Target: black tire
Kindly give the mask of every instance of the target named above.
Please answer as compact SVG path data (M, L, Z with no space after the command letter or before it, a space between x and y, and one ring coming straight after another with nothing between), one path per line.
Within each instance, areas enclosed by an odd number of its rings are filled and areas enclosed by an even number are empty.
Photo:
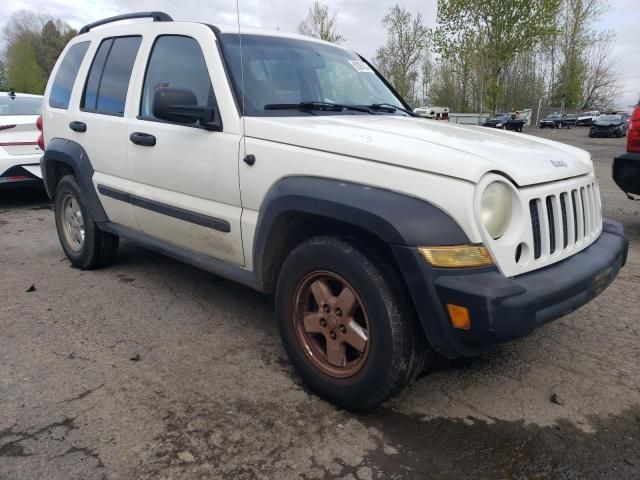
M112 263L117 253L119 237L109 233L101 231L91 216L86 206L86 199L74 176L68 175L61 179L57 186L54 197L54 207L56 227L62 248L74 267L88 270L102 267ZM75 248L65 232L63 206L70 199L77 202L84 228L84 240L78 242L79 246Z
M323 398L343 408L354 411L372 408L409 385L422 370L426 354L431 351L417 322L411 306L391 274L392 268L372 254L361 250L344 240L334 237L321 236L309 239L295 248L284 263L278 277L276 292L276 311L281 338L290 359L298 373L309 388ZM368 319L368 353L359 370L348 378L341 378L328 374L311 361L300 338L295 321L300 285L315 272L327 272L337 275L348 282L359 299Z

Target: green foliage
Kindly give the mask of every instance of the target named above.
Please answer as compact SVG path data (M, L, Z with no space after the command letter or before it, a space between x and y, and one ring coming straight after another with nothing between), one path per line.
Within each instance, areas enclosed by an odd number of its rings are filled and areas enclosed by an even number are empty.
M6 68L4 62L0 61L0 91L4 91L8 90L7 80L6 73Z
M43 93L47 80L60 54L70 39L78 33L67 24L47 15L25 10L21 10L14 13L10 18L3 32L7 43L6 61L5 66L7 81L7 86L13 88L17 91L28 93Z
M337 14L331 14L328 6L317 1L310 7L307 17L298 25L298 32L303 35L314 37L326 41L339 44L345 41L345 37L336 32L336 18Z
M428 45L428 30L424 25L421 13L413 15L405 9L397 5L390 9L389 13L384 17L382 23L387 31L387 43L378 49L374 61L381 73L394 87L399 94L411 105L416 105L419 100L419 81L425 55Z
M517 55L530 50L534 45L548 40L557 34L556 20L561 0L438 0L438 26L432 36L436 52L449 60L463 57L476 57L483 74L485 96L488 109L494 112L503 101L505 67L515 59Z
M46 81L42 69L37 63L35 50L30 41L26 38L22 38L8 47L7 54L7 61L8 69L7 82L10 88L22 93L43 94Z

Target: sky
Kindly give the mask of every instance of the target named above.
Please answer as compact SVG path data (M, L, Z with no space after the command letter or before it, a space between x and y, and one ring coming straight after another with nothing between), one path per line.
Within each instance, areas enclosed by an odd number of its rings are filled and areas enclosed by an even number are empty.
M138 0L134 2L122 0L3 0L3 6L0 16L0 32L12 13L20 9L28 9L49 14L65 21L75 28L105 17L136 11L160 10L169 14L176 20L199 21L214 24L237 24L236 0ZM410 11L422 13L425 24L432 27L436 24L436 0L323 0L338 16L338 29L347 39L344 45L371 59L377 48L385 42L386 34L380 20L394 4L398 3ZM640 11L637 7L640 0L610 0L611 8L602 18L598 26L600 30L614 30L617 36L614 53L623 81L618 102L618 108L627 108L640 98L640 41L637 34L640 23ZM313 0L238 0L241 25L295 32L298 24L306 15ZM3 41L0 37L0 52L4 49Z

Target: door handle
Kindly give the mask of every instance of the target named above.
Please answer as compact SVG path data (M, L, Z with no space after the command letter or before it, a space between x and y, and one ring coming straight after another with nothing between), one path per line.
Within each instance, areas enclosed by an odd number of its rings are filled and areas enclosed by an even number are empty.
M144 133L140 132L135 132L130 135L130 139L133 143L138 145L152 147L156 145L156 139L154 135Z
M74 131L81 133L85 133L87 129L87 125L83 122L77 121L73 121L69 123L69 128Z

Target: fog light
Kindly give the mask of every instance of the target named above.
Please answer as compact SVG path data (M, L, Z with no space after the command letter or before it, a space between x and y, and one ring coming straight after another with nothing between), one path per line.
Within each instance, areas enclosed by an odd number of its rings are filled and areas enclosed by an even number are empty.
M459 245L457 246L418 247L418 249L424 259L434 267L453 268L477 267L493 265L493 260L488 250L483 245Z
M452 304L447 304L447 308L450 318L452 326L457 329L468 330L471 328L470 314L467 308L465 307Z

